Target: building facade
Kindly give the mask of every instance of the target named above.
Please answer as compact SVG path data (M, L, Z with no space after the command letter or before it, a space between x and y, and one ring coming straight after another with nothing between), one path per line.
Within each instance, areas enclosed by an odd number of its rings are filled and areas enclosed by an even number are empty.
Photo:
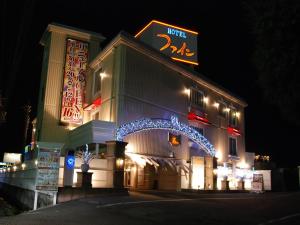
M41 42L44 46L44 56L34 142L57 142L64 143L64 154L71 150L75 151L88 144L90 150L94 151L100 159L106 160L107 141L117 140L128 143L125 151L126 157L124 162L124 186L134 189L165 189L170 190L193 189L246 189L251 187L251 170L254 158L252 154L246 153L245 142L244 108L248 105L244 101L202 75L194 71L195 62L190 66L183 63L186 59L174 59L158 50L142 38L132 36L122 31L103 49L99 48L104 39L103 35L55 24L50 24L44 34ZM168 32L184 38L189 31L167 24ZM179 55L185 50L186 56L192 55L191 51L182 48L177 51Z

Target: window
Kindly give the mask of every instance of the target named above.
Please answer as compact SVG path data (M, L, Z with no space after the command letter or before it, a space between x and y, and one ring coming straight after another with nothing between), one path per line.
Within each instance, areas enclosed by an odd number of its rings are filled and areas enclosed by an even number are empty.
M97 112L96 112L92 114L91 115L91 119L94 120L99 120L99 119L100 114L98 110Z
M205 129L196 127L193 129L195 129L202 135L204 135L204 130Z
M101 77L102 69L98 69L100 70L95 71L93 77L94 75L93 80L93 96L94 96L100 93L101 89Z
M196 89L191 88L190 93L190 101L192 105L203 109L204 105L204 94L203 92Z
M229 115L229 126L233 127L237 127L238 125L238 119L236 110L231 109Z
M237 140L234 138L230 137L229 140L229 155L233 156L237 156Z
M202 128L192 126L192 128L199 132L201 135L204 135L204 129Z
M179 146L181 143L181 135L175 134L171 132L169 132L168 135L168 140L171 146Z
M220 116L224 118L226 118L227 112L228 114L228 109L225 103L221 102L220 101L218 111Z

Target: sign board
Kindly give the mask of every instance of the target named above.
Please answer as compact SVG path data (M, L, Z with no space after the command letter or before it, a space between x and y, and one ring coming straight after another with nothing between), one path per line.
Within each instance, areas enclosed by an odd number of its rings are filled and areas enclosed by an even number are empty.
M180 133L179 135L174 134L170 132L169 132L168 136L168 140L171 145L174 146L179 146L181 143L181 137Z
M17 153L5 153L7 152L4 153L3 162L8 163L17 164L21 163L21 155L23 154Z
M252 191L256 191L260 192L263 191L263 174L253 174L252 189Z
M73 155L67 155L66 157L66 161L65 161L67 169L71 169L70 170L74 169L75 163L75 156Z
M82 124L83 120L83 116L84 92L86 84L86 77L88 57L88 43L76 40L71 39L67 39L66 47L65 70L63 87L62 94L62 103L61 118L61 122L65 123L78 124Z
M39 148L38 156L37 161L38 159L37 169L36 186L36 190L51 191L57 191L58 187L59 166L60 160L60 150L58 149L53 149Z
M197 32L186 29L154 20L152 20L149 24L144 27L140 32L135 35L135 37L168 56L175 60L195 65L198 65L197 46L197 38L198 34Z

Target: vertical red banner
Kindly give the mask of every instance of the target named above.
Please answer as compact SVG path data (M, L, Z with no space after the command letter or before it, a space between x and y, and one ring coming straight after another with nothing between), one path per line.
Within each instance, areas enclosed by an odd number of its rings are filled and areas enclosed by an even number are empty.
M76 40L71 39L67 39L66 54L65 67L63 88L62 97L61 122L65 123L82 124L83 120L83 116L84 92L86 84L86 77L88 58L88 43Z

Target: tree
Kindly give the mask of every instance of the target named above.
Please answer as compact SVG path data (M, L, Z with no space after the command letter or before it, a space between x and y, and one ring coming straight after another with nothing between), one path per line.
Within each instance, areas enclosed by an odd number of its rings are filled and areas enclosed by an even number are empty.
M263 91L265 98L268 102L277 106L284 118L300 126L299 108L300 102L299 59L299 36L296 35L297 29L299 32L300 1L296 0L276 0L272 1L264 0L249 0L244 3L249 16L249 22L253 32L255 41L255 47L253 57L253 61L258 73L258 82Z

